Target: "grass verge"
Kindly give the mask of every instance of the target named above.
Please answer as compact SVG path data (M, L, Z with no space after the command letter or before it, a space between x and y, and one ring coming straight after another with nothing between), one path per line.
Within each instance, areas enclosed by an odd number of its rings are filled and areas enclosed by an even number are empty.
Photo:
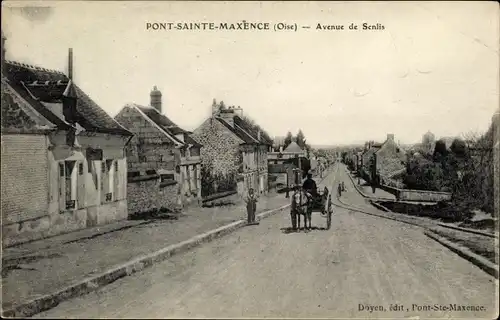
M496 239L484 236L461 231L442 227L434 227L429 230L445 238L450 241L458 244L463 246L467 248L473 252L483 257L496 264L500 263L499 262L495 252L496 244Z

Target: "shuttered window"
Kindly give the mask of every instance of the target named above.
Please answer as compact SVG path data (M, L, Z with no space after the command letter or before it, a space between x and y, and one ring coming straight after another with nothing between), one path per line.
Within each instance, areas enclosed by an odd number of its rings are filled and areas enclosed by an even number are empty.
M77 209L78 171L78 163L75 161L64 161L59 164L59 211L62 212Z
M101 180L101 203L105 203L114 201L120 198L117 194L119 182L119 172L118 161L110 159L102 161Z
M120 200L121 198L121 196L119 196L119 191L118 193L119 187L119 173L118 168L119 170L119 164L117 160L116 160L113 162L114 166L113 185L113 200Z
M84 165L83 161L78 161L80 162L77 162L78 167L77 184L77 206L79 209L87 207L86 206L86 185L85 187L86 172L84 169Z

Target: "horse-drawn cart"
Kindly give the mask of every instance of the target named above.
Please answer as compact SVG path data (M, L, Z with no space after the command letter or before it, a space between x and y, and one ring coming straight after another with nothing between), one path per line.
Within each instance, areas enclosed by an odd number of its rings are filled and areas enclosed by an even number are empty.
M326 217L326 230L330 230L333 211L332 195L326 186L322 191L318 187L316 194L312 194L305 192L299 185L295 189L292 199L291 212L292 228L295 229L300 228L300 215L304 216L304 227L310 229L311 229L312 216L312 212L320 212L322 217ZM309 220L309 226L306 225Z

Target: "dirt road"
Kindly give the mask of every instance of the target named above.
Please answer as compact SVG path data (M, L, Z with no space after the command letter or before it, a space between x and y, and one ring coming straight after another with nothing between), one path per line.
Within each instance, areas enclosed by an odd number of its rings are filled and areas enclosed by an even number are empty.
M329 231L318 229L310 232L286 233L291 221L287 212L264 220L257 226L250 226L185 254L177 256L135 275L121 279L91 294L68 301L35 317L147 318L190 317L269 317L402 318L414 317L491 318L498 314L495 295L497 280L424 235L419 228L343 209L336 209L332 221L332 227ZM476 309L476 311L438 311L451 305ZM327 221L318 214L313 215L313 226L324 227ZM330 186L334 185L335 173L323 182Z

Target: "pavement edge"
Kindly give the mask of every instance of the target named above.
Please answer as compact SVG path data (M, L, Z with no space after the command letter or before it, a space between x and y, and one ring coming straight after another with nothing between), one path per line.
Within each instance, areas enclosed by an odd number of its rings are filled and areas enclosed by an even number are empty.
M159 250L151 254L137 258L119 266L92 277L80 281L54 293L46 295L19 305L11 309L2 311L2 318L10 318L29 317L44 311L54 308L60 303L66 300L89 293L107 285L119 279L133 274L157 263L161 262L174 255L185 252L203 243L206 243L230 233L238 229L247 225L247 220L239 220L218 228L193 237L187 240L167 247ZM259 221L277 213L289 207L289 204L257 214L256 219Z
M424 233L425 235L439 243L475 265L492 276L498 279L499 267L490 261L476 254L470 250L464 247L454 243L441 236L440 236L429 230L425 230Z

